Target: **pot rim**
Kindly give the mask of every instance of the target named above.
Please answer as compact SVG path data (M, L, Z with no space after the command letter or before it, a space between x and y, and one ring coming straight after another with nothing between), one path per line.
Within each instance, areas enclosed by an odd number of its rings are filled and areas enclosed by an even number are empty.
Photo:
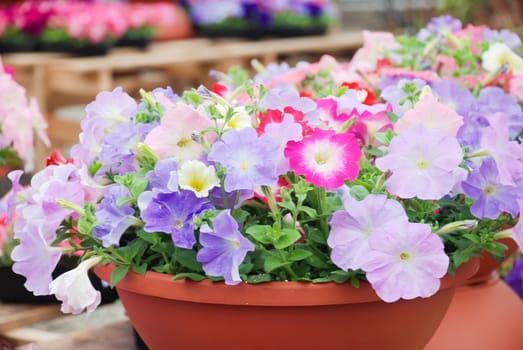
M349 283L317 283L290 281L277 281L255 284L241 283L237 285L227 285L223 282L213 282L207 279L198 282L185 279L181 280L172 280L172 275L149 271L143 276L133 271L129 271L125 278L116 284L116 288L130 292L162 298L201 303L253 306L306 306L363 303L381 301L368 282L360 281L360 288L355 288ZM454 275L446 274L441 280L440 290L452 288L465 283L479 268L479 259L475 257L459 267ZM101 265L94 266L95 273L106 282L110 281L112 271L117 267L113 264Z

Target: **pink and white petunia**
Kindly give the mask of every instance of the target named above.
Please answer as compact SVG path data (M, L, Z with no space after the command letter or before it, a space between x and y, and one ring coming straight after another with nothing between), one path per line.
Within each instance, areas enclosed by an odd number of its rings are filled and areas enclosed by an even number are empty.
M383 227L372 234L369 239L370 251L362 258L362 268L366 273L366 277L380 298L387 302L394 302L400 299L413 299L419 297L430 297L438 291L440 286L440 279L446 274L449 263L449 258L445 253L443 243L439 236L431 232L430 226L426 224L403 222L396 225Z
M377 230L388 225L395 225L402 222L407 222L408 218L401 204L397 201L392 199L388 199L386 195L378 194L371 194L359 201L349 196L346 197L343 203L344 209L334 212L330 221L331 230L327 242L332 249L331 254L331 260L339 267L345 270L350 269L355 270L360 269L362 260L370 250L369 243L369 237Z
M338 134L334 131L329 130L315 129L313 134L298 142L294 141L289 141L284 151L284 155L289 161L290 167L296 174L304 176L307 181L319 187L321 186L328 190L337 188L344 184L345 180L354 180L357 176L359 172L359 168L358 163L361 157L361 152L358 142L353 134L349 133Z
M456 138L448 135L444 130L428 129L421 125L418 125L393 138L389 147L389 154L380 158L376 159L376 167L383 171L391 171L391 176L386 180L387 190L392 194L404 198L439 199L446 195L455 185L454 173L459 166L463 158L463 152Z
M100 303L101 299L101 293L95 289L92 285L88 275L88 270L101 261L101 257L93 257L84 261L77 267L62 274L50 283L50 292L55 295L58 300L62 301L61 311L65 313L79 314L85 310L89 313L95 310Z
M162 159L169 157L174 157L181 162L188 160L197 160L204 152L204 147L192 138L193 133L197 133L213 125L211 120L201 113L182 102L175 104L172 108L168 108L161 120L160 125L156 126L145 138L144 143L148 146Z

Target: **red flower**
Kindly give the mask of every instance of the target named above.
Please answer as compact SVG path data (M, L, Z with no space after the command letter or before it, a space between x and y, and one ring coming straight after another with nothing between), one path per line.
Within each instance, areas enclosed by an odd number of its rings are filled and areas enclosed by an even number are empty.
M361 90L365 91L367 94L365 100L361 102L367 105L372 105L376 103L376 97L373 91L370 89L361 85L357 82L343 82L341 85L348 88L348 89L357 90Z
M228 91L228 90L227 86L220 84L215 82L215 83L212 84L212 91L222 97L224 97L226 92Z
M46 160L46 166L68 164L73 163L73 159L71 158L67 158L67 159L63 157L58 149L54 149L52 153Z

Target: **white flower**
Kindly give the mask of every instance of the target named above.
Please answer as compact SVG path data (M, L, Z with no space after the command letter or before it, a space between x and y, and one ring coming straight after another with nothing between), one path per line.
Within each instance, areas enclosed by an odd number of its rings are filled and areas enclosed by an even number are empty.
M190 160L183 163L179 172L179 184L182 189L190 190L194 192L198 198L207 197L209 194L209 190L219 185L220 183L214 168L211 166L207 166L202 162L194 160Z
M515 74L519 74L523 73L523 58L520 57L505 44L500 42L496 42L491 44L488 50L482 54L482 66L486 71L491 72L497 72L501 67L506 65L506 68L510 71Z
M232 113L232 117L225 123L224 128L226 130L230 129L234 129L239 130L248 127L252 127L252 122L251 117L247 111L244 106L238 106L233 108ZM226 116L230 107L222 105L216 105L216 107L224 117Z
M50 283L50 292L55 295L58 300L62 301L61 311L65 313L79 314L86 309L88 313L94 311L101 301L101 294L92 285L89 279L88 274L89 269L97 264L101 261L101 257L93 257L84 261L74 269L62 274Z

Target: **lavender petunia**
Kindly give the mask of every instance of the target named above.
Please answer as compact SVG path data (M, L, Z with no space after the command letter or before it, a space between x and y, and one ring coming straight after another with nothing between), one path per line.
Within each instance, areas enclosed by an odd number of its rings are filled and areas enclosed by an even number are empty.
M392 139L389 148L389 154L376 159L376 167L383 171L392 171L391 176L385 181L389 192L402 198L439 199L448 194L455 185L453 174L458 168L463 158L463 153L456 139L450 136L444 131L426 128L421 125L417 125Z
M108 247L112 245L118 246L122 234L137 220L134 216L134 210L129 203L117 204L118 200L124 198L131 196L127 188L119 184L116 184L109 187L105 190L104 198L102 200L97 206L95 216L99 224L93 228L93 236L102 240L103 246Z
M472 214L478 218L486 218L495 219L504 211L509 212L514 218L517 214L519 209L517 204L518 194L517 187L507 185L503 185L498 182L498 171L495 161L491 158L485 158L478 169L473 170L462 184L462 188L465 194L474 200L470 210Z
M256 186L260 186L264 185L271 186L275 184L277 180L277 165L284 154L278 144L270 138L265 136L258 137L253 128L244 128L240 130L230 130L224 134L221 141L217 141L212 147L211 151L208 156L208 160L219 162L227 171L224 182L224 187L227 192L231 192L237 190L253 190Z
M402 79L395 85L390 85L384 88L381 93L381 97L387 102L391 104L393 108L393 112L401 116L405 111L410 109L414 106L412 102L416 100L416 96L427 83L423 80L419 79Z
M445 79L432 84L432 91L434 95L438 97L441 102L449 106L454 109L458 114L462 116L467 115L470 108L474 102L474 98L472 94L469 90L462 87L460 85L456 80Z
M417 297L429 297L438 291L440 286L440 278L446 274L449 263L449 258L445 253L443 243L439 236L431 232L430 226L426 224L403 222L393 226L385 226L373 233L369 239L370 251L363 257L362 268L366 273L366 277L378 295L386 302L394 302L401 298L406 299L413 299Z
M153 170L148 172L147 176L149 179L148 189L153 190L159 192L174 192L178 191L178 164L175 158L165 158L167 159L162 159L157 162Z
M432 18L430 22L426 26L426 27L419 31L416 38L420 41L424 41L428 39L432 35L436 36L440 40L444 39L448 33L456 32L462 29L462 24L460 20L455 18L450 15L444 15Z
M99 156L101 145L104 139L107 130L112 130L118 123L129 121L137 108L137 102L121 89L121 87L117 87L111 92L105 91L98 94L95 100L86 106L86 117L82 120L81 125L82 132L79 134L80 143L73 146L71 152L72 157L80 158L84 163L89 164Z
M356 270L361 268L361 261L370 250L368 241L370 236L377 230L386 225L394 225L400 222L407 222L408 218L403 208L400 203L392 199L387 199L386 195L370 194L361 201L357 201L351 197L347 197L343 202L344 209L334 212L330 221L331 230L327 242L332 249L331 254L332 261L339 267L345 270L349 269Z
M213 230L207 225L202 226L200 230L200 242L203 247L197 254L197 260L203 264L203 268L206 274L213 276L223 276L225 283L231 285L238 284L241 280L239 273L239 266L243 261L248 251L254 251L254 247L253 243L243 236L238 229L238 224L235 219L231 216L230 211L226 210L219 213L213 221Z
M50 246L50 243L44 237L49 235L42 231L44 226L27 224L24 231L17 232L17 237L21 243L15 247L11 254L14 264L12 268L15 273L22 275L27 279L24 285L26 289L33 292L36 295L46 295L50 294L49 284L52 282L52 273L60 260L61 252L60 248Z
M122 122L114 127L111 133L111 136L104 139L101 146L100 157L100 161L104 165L98 173L104 173L108 171L122 175L129 172L137 170L138 166L135 156L135 150L139 142L142 142L147 134L154 126L150 124L135 124L131 122Z
M182 248L191 249L196 242L194 231L193 217L200 214L203 211L212 207L206 198L199 198L191 191L180 191L182 192L164 193L158 193L150 198L148 202L139 200L139 204L142 218L145 223L144 230L148 232L161 232L170 234L175 245Z
M496 41L505 43L508 47L514 50L518 48L522 44L521 40L517 34L511 31L506 29L499 30L494 30L489 28L485 28L483 32L483 36L486 41L491 42L496 42Z

